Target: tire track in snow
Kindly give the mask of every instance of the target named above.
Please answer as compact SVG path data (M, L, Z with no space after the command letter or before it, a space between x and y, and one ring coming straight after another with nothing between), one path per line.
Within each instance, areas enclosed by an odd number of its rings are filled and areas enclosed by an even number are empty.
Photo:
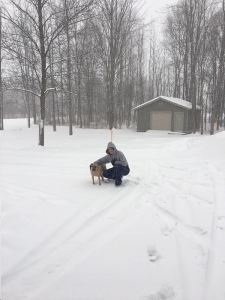
M152 210L153 215L165 222L167 225L168 223L172 226L188 237L196 242L200 243L202 245L207 246L205 247L210 248L210 244L208 240L208 238L207 231L201 227L193 226L189 224L184 221L174 213L167 209L163 207L159 204L157 199L155 199Z
M41 200L50 204L55 204L55 200L56 201L64 203L65 199L68 202L72 203L74 201L70 199L63 197L58 198L60 197L55 196L55 194L47 192L43 192L39 189L37 189L26 186L20 184L20 185L4 183L2 183L2 186L4 186L5 192L14 196L18 197L18 196L28 200L40 201L41 198ZM26 196L27 192L27 190L29 190L35 193L34 195L29 193L29 198ZM16 187L12 189L12 186ZM31 196L30 195L33 195L31 200Z
M204 280L204 273L199 277L198 282L193 282L192 278L190 278L190 273L192 269L188 262L192 260L191 255L196 256L196 252L190 248L191 252L188 255L188 261L187 258L187 250L183 247L183 243L181 240L183 235L194 242L199 253L202 251L202 246L206 249L210 249L210 241L208 232L200 226L195 225L199 223L194 214L196 208L202 207L199 201L193 201L195 197L191 193L192 183L189 183L188 178L184 179L187 174L184 167L179 168L181 172L176 170L176 173L169 174L167 169L165 173L169 175L165 178L164 173L165 165L159 165L159 169L157 183L155 186L153 197L152 212L159 220L166 224L167 231L165 236L169 236L172 231L177 245L175 248L179 249L173 258L176 266L176 269L180 275L179 278L182 278L180 285L181 288L180 293L180 299L185 299L189 300L191 296L191 288L193 284L197 287L201 285ZM201 297L202 290L197 288L196 293ZM208 203L208 197L206 201L203 196L203 204ZM184 218L182 217L182 207L185 211ZM212 209L207 207L208 211L212 214ZM182 180L179 185L179 178L183 179ZM183 188L181 184L188 185ZM192 196L192 200L190 202L190 195ZM149 188L148 191L151 195L151 191ZM168 167L172 169L172 165ZM174 229L178 229L177 233ZM206 176L204 172L203 177ZM190 194L187 193L189 189ZM177 234L178 231L181 235ZM161 251L159 247L159 252Z
M170 177L165 178L164 173L160 169L161 167L159 166L159 174L161 174L161 178L157 179L160 181L159 188L159 193L154 195L154 201L152 211L155 216L163 220L165 219L175 227L189 237L199 241L205 246L210 247L207 233L207 229L201 228L201 226L195 226L191 224L197 224L197 220L194 217L193 211L192 202L188 201L188 195L186 194L184 195L182 190L180 191L181 184L174 184L174 181L176 181L176 178ZM175 207L169 209L165 206L161 205L164 204L168 198L172 200L172 204L181 204L186 207L185 214L188 212L190 222L185 221L182 217L178 217L179 213ZM200 205L198 201L193 204L199 207ZM184 181L183 184L184 185L188 184ZM183 175L181 180L184 180ZM185 170L180 168L183 172ZM164 164L162 168L165 168ZM163 195L167 195L166 197Z
M210 299L224 300L225 294L224 277L225 279L225 251L224 253L225 245L225 206L224 202L225 190L225 181L224 172L213 166L209 164L208 168L214 187L214 195L215 199L214 204L214 209L212 225L211 246L211 250L208 254L206 270L205 275L205 286L204 293L201 300L212 300Z
M91 226L95 219L100 218L102 214L106 213L108 210L112 212L112 208L116 205L120 198L116 201L113 202L109 201L115 198L115 191L113 195L106 202L104 194L100 199L100 203L92 200L82 208L77 211L68 219L64 222L60 224L56 230L47 238L38 245L35 249L31 251L27 254L25 256L17 266L21 264L25 265L24 261L27 261L27 255L32 256L36 254L40 255L39 249L45 249L45 254L57 248L63 239L68 238L74 234L74 231L78 233L82 230L84 230L87 226ZM55 201L60 201L62 204L64 200L68 201L68 199L57 198L55 195L44 192L40 192L40 190L29 188L31 190L37 192L37 195L33 195L34 201L38 201L41 199L42 201L55 204ZM17 189L13 190L11 188L6 191L9 193L17 197L19 196L26 199L30 201L31 199L23 195L27 193L27 187L21 188L21 186L17 186ZM15 266L7 272L3 277L7 279L8 273L15 273ZM136 185L138 181L136 180L130 180L132 185ZM117 190L116 195L121 193L124 190ZM54 248L52 248L52 244L55 244ZM49 201L48 199L52 199ZM73 200L69 200L70 202Z
M136 185L131 189L126 188L117 190L115 194L108 199L108 204L104 203L98 210L94 212L86 220L82 213L78 213L79 221L71 219L64 225L59 235L49 237L49 242L44 246L44 242L33 251L12 270L7 275L2 277L6 292L13 284L15 289L20 290L20 280L26 280L35 282L35 278L39 278L39 283L34 288L38 290L40 285L45 287L45 277L48 277L47 283L54 281L58 276L67 271L69 267L76 265L96 249L107 242L121 231L121 223L125 223L122 227L127 228L130 224L134 222L134 219L129 220L129 216L133 214L133 207L129 195L133 194L131 198L134 206L140 199L141 187ZM17 294L26 295L25 291L21 291ZM140 212L142 214L147 212ZM117 230L117 223L119 226ZM125 199L122 198L126 195ZM126 218L124 219L124 214Z
M43 241L33 250L28 253L24 259L27 262L27 255L32 256L36 254L41 255L40 250L47 253L58 247L58 244L61 244L62 239L68 238L75 232L80 230L88 224L92 218L93 218L98 214L102 213L109 208L103 196L102 197L101 205L100 205L97 211L95 207L96 203L92 198L88 205L80 209L76 212L68 219L63 223L59 225L53 233L47 238ZM41 199L43 201L47 201L44 199L48 199L50 195L49 193L43 193L37 190L38 194L35 200ZM29 200L31 199L23 195L23 190L19 195L20 196ZM16 190L14 194L11 188L11 194L18 195L18 190ZM17 266L24 265L24 261L22 260ZM14 267L9 273L15 273ZM88 212L93 210L90 216ZM52 244L55 244L54 248L52 248ZM109 205L113 206L114 202ZM6 275L3 277L7 277L7 273ZM111 198L108 200L111 200L112 196ZM33 190L35 189L30 189ZM56 198L58 197L53 197ZM44 252L43 254L44 257Z

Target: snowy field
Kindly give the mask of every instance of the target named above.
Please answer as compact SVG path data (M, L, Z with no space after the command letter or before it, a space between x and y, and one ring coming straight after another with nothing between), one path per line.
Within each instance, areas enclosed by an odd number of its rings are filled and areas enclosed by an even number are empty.
M26 120L4 120L5 129L1 134L1 187L2 211L2 300L225 300L225 130L213 136L205 135L174 135L159 131L149 131L144 134L129 130L115 130L113 140L118 149L125 153L132 172L123 179L124 186L116 189L113 183L103 183L102 186L92 184L89 166L92 162L105 155L106 146L110 139L110 130L74 129L74 136L68 136L68 127L58 127L57 132L53 132L52 127L45 127L45 147L38 147L38 127L34 125L28 130Z

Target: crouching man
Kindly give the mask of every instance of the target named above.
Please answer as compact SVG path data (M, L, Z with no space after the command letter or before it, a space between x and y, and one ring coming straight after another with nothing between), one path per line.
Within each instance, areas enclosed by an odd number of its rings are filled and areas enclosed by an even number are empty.
M112 163L113 167L103 171L102 175L106 178L115 180L115 186L120 186L122 182L122 177L128 175L130 171L128 163L125 156L124 155L121 151L117 150L116 146L111 142L109 142L106 151L107 155L94 162L102 165L103 164Z

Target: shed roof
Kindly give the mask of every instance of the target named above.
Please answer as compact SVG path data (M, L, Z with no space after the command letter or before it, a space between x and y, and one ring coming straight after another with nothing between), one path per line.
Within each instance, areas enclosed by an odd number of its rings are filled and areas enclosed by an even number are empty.
M143 107L152 103L161 99L174 104L180 106L189 110L192 109L192 104L189 102L185 100L177 98L163 96L159 96L138 106L137 106L132 110L137 110ZM200 106L196 105L196 109L200 109Z

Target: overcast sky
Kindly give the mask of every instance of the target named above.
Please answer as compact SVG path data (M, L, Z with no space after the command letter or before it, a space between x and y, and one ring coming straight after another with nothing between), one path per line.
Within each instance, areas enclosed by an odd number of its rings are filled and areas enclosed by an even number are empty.
M164 9L167 5L171 5L174 4L178 2L178 0L147 0L145 1L144 10L146 14L146 19L152 20L150 19L155 18L160 18L160 16L164 15L163 12L163 7Z
M145 0L144 9L144 10L148 15L150 20L151 17L154 18L159 16L160 12L166 5L170 5L175 3L179 0ZM9 1L5 0L4 3L7 7L8 6L7 3ZM0 0L0 6L3 3L3 2L4 1Z

